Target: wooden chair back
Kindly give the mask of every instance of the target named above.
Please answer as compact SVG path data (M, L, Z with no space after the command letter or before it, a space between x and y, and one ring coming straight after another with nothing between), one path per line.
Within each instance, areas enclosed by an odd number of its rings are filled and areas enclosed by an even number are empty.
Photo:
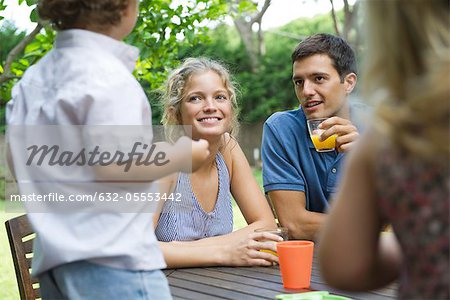
M31 263L33 252L33 242L35 235L26 215L21 215L21 216L11 219L5 222L6 229L8 236L12 256L17 280L21 300L33 300L39 298L41 298L40 293L38 280L31 277Z

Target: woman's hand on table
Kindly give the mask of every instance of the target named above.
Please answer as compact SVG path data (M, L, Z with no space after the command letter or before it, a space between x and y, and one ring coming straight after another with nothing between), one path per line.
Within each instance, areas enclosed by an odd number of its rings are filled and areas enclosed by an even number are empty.
M259 250L268 250L276 253L276 243L284 240L281 237L267 232L262 232L260 233L249 233L246 238L238 240L227 245L225 245L225 260L223 264L233 266L270 266L278 262L278 257L271 253L265 252Z

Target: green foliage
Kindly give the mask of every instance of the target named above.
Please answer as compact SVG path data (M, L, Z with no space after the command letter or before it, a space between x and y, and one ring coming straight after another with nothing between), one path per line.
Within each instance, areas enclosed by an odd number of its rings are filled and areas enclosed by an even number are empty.
M137 46L141 51L141 58L138 62L135 75L147 91L158 89L164 81L167 75L167 71L177 64L179 59L178 52L181 47L188 47L206 41L206 34L208 30L207 23L211 20L217 20L224 16L227 8L226 0L185 0L182 5L175 6L171 5L172 0L141 0L140 5L140 17L133 32L127 37L126 42ZM47 26L24 50L12 65L12 72L15 77L20 78L28 67L35 63L52 48L55 36L55 31ZM4 120L5 104L11 97L11 89L18 79L12 79L1 85L0 91L0 115L1 119L0 132L5 128ZM3 48L3 35L8 34L14 37L11 47L5 50L5 56L24 37L24 33L16 34L1 29L0 34ZM30 21L37 22L35 8L30 16ZM27 6L35 5L36 0L26 0ZM1 59L0 70L1 72L5 62L6 56ZM0 8L4 9L3 0L0 1ZM25 0L19 0L20 4Z
M265 32L266 53L262 59L259 71L255 73L251 72L249 60L235 27L224 25L218 26L209 33L210 41L207 45L203 43L196 46L183 49L180 52L182 58L189 57L206 56L226 63L239 84L241 93L240 101L241 115L241 122L252 123L262 121L276 111L292 109L298 106L291 79L292 71L291 54L298 42L307 36L320 32L334 33L332 19L327 15L321 15L316 17L296 20L284 26Z
M169 71L179 64L181 60L187 57L205 56L225 62L234 75L235 80L240 86L241 121L250 123L264 120L275 111L296 108L298 104L291 81L292 69L290 58L292 51L298 42L305 37L318 32L334 33L334 26L329 14L317 16L313 18L298 19L284 26L264 32L266 51L257 74L251 71L250 62L236 29L220 22L229 9L229 0L193 0L179 1L182 5L171 5L172 0L141 0L140 5L140 17L133 32L125 41L140 48L141 54L134 74L146 91L153 109L153 123L158 124L161 118L161 110L159 106L158 95L154 92L160 89ZM47 27L26 47L24 53L13 63L13 74L20 77L27 68L41 58L52 46L55 34L51 28ZM10 97L11 88L17 80L11 80L1 86L0 93L0 118L4 111L4 105ZM241 12L248 12L256 9L256 4L251 1L242 1L237 10ZM15 36L10 48L23 38L23 33L11 33L1 29L0 34L3 46L3 35ZM209 21L216 21L217 26L213 29L208 28ZM338 20L342 23L344 13L338 12ZM28 0L27 4L33 4L37 0ZM3 56L0 72L5 59ZM0 8L4 1L0 0Z
M153 118L153 123L158 124L161 117L161 110L159 106L158 97L154 91L160 89L166 78L168 71L172 69L179 64L179 53L180 49L193 46L199 43L206 43L208 28L206 25L209 20L216 20L221 18L225 14L226 8L226 4L225 0L192 0L186 1L181 5L176 6L170 5L171 0L145 0L140 2L140 17L133 32L126 40L129 43L135 45L140 48L141 52L140 59L137 64L135 75L138 79L146 91L152 107Z
M5 20L0 28L0 38L1 42L0 49L0 62L4 63L8 54L14 47L17 43L25 37L26 33L18 30L16 26L11 21ZM1 68L0 73L3 73L3 68Z
M34 40L30 43L15 61L11 64L11 71L15 78L3 83L0 88L0 133L4 131L5 127L5 109L6 103L11 97L11 90L14 85L23 74L27 68L35 63L46 53L51 49L55 36L55 32L49 28L45 28L41 33L36 36ZM11 44L9 45L9 49L5 49L5 56L2 56L1 65L4 65L7 53L22 40L26 33L22 32L15 35L7 32L9 31L0 29L0 39L3 40L3 36L7 34L15 37L11 39Z
M199 26L206 20L216 19L225 13L225 9L220 0L209 1L193 0L187 1L175 7L169 4L172 1L164 0L143 0L140 5L140 10L141 18L139 18L135 30L127 39L130 44L137 45L141 51L141 59L138 63L136 71L136 75L138 79L146 83L150 89L158 88L165 79L168 70L172 68L178 61L178 52L181 47L194 45L205 40L205 35L208 29L205 25Z
M238 5L237 9L239 13L251 12L256 10L257 6L257 2L247 1L242 1L238 3Z
M4 5L4 0L0 0L0 11L3 11L6 7L5 3ZM4 19L4 17L2 16L0 16L0 20Z
M8 53L14 48L17 43L25 37L26 33L18 30L12 22L8 21L4 21L0 29L0 38L1 42L0 49L0 75L4 72L2 66L6 60ZM5 109L6 99L10 99L10 92L12 85L14 81L10 83L0 85L0 133L4 130L5 118ZM29 63L22 60L17 64L26 64ZM2 4L3 0L0 4L0 9L7 7Z
M323 15L318 15L312 18L304 18L292 21L279 29L282 31L294 33L301 37L305 37L317 33L326 33L335 34L332 20L328 13ZM338 19L343 19L339 17L344 15L338 12Z

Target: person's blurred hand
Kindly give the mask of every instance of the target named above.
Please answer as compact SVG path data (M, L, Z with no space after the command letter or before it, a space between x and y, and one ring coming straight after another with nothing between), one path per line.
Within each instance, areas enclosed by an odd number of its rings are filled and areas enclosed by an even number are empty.
M185 158L181 163L182 164L181 171L183 172L190 173L196 171L204 162L208 156L209 156L210 152L208 148L210 144L205 140L201 139L197 141L194 141L187 137L183 136L178 139L174 146L175 146L176 151L185 151L187 154L182 156ZM188 150L191 149L191 151Z
M200 167L204 162L209 155L210 154L208 141L201 139L197 141L192 141L192 172L193 172L200 168Z

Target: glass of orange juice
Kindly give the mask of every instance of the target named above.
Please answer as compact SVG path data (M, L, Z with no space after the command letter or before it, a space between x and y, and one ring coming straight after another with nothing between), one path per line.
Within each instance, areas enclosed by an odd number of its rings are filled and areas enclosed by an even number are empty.
M335 149L336 145L336 140L337 136L338 135L334 134L323 141L320 141L320 135L326 130L320 129L318 127L322 122L326 120L326 118L321 118L319 119L311 119L307 120L308 130L312 141L317 152L323 152L332 151Z
M284 242L288 240L288 228L282 227L276 227L274 228L264 228L256 229L255 232L266 232L277 235L283 238ZM277 253L271 250L266 249L262 249L258 251L269 253L277 256L278 256Z

